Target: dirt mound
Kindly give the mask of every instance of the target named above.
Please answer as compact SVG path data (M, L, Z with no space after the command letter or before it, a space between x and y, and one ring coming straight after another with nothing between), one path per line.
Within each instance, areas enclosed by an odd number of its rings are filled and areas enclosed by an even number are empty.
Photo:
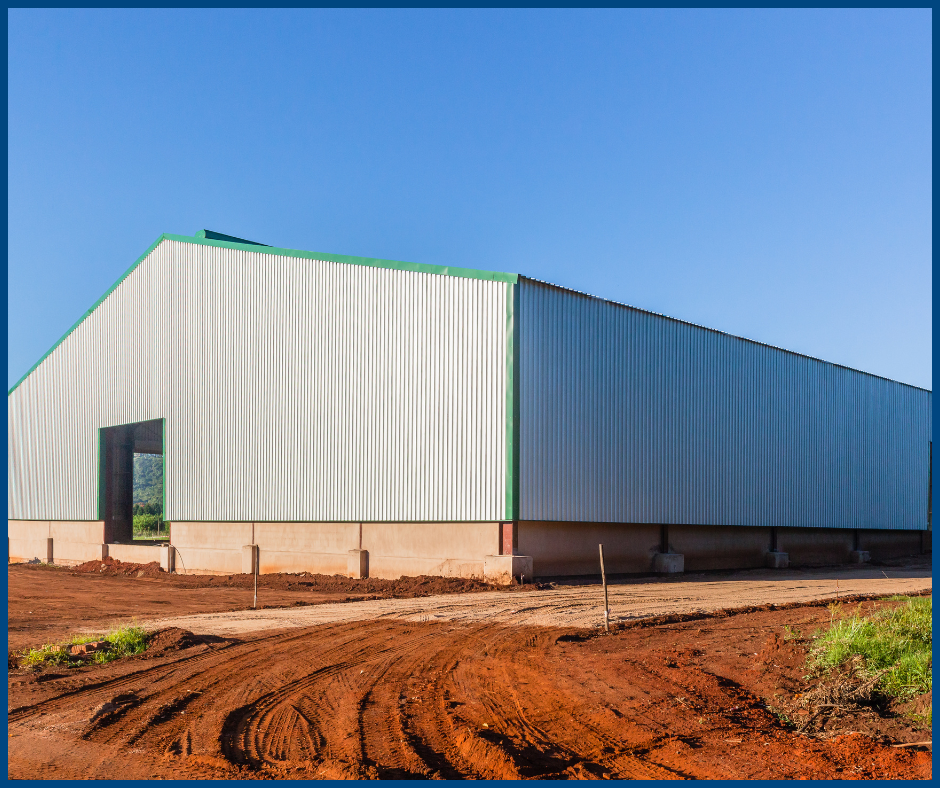
M175 626L155 632L151 637L147 646L146 653L148 657L160 656L168 653L183 650L200 644L204 641L187 630Z
M92 560L71 568L71 571L82 573L94 573L111 576L120 575L141 577L158 575L165 572L160 566L159 562L151 562L143 564L124 562L107 556L104 560Z
M891 711L896 714L906 716L923 717L932 707L932 692L928 692L917 696L910 700L906 701L896 701L892 704Z
M307 591L334 595L350 594L360 598L364 596L375 599L388 598L412 598L443 594L494 591L498 587L480 580L431 576L404 577L394 580L373 578L355 579L343 576L305 573L293 574L274 573L259 575L258 588L285 591ZM253 588L255 576L248 574L236 574L227 576L201 576L207 586L214 587Z

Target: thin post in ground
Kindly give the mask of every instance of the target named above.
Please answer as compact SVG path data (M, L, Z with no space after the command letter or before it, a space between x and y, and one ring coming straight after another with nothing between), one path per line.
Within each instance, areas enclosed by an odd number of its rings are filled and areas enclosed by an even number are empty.
M599 552L602 582L604 593L604 623L605 631L609 633L609 604L603 553L603 545L599 543Z

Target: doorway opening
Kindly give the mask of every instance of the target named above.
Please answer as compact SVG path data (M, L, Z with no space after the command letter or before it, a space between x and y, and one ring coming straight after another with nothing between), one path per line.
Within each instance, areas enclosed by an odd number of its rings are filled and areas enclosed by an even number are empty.
M154 533L157 520L165 537L166 531L163 521L165 502L165 476L163 460L164 419L147 421L99 429L100 460L99 487L99 518L105 523L105 541L109 544L126 544ZM135 533L135 514L139 533Z

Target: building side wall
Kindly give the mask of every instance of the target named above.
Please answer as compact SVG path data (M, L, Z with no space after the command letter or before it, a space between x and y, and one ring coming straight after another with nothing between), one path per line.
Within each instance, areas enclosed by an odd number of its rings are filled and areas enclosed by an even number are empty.
M928 450L931 437L929 392L692 325L520 278L516 335L520 422L520 520L836 528L922 529L927 527Z
M320 261L163 240L8 397L9 449L9 519L40 520L98 520L99 428L165 417L166 517L172 521L400 521L495 520L505 517L506 442L507 312L513 284Z

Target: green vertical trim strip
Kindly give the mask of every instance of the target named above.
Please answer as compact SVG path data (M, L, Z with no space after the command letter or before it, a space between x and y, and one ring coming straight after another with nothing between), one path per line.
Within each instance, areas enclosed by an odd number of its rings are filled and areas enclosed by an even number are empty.
M517 284L509 284L507 297L506 328L507 337L506 358L506 503L505 520L514 521L518 519L518 493L519 489L518 464L518 377L516 373L517 349L515 318L515 301L518 290Z
M521 369L519 365L519 359L521 350L520 333L522 327L521 322L521 311L518 306L521 293L520 287L516 284L512 287L514 316L513 321L513 414L513 443L514 447L513 460L513 497L514 503L513 520L518 522L521 512L521 499L520 490L521 478L520 469L521 459L520 446L521 413L520 402Z

